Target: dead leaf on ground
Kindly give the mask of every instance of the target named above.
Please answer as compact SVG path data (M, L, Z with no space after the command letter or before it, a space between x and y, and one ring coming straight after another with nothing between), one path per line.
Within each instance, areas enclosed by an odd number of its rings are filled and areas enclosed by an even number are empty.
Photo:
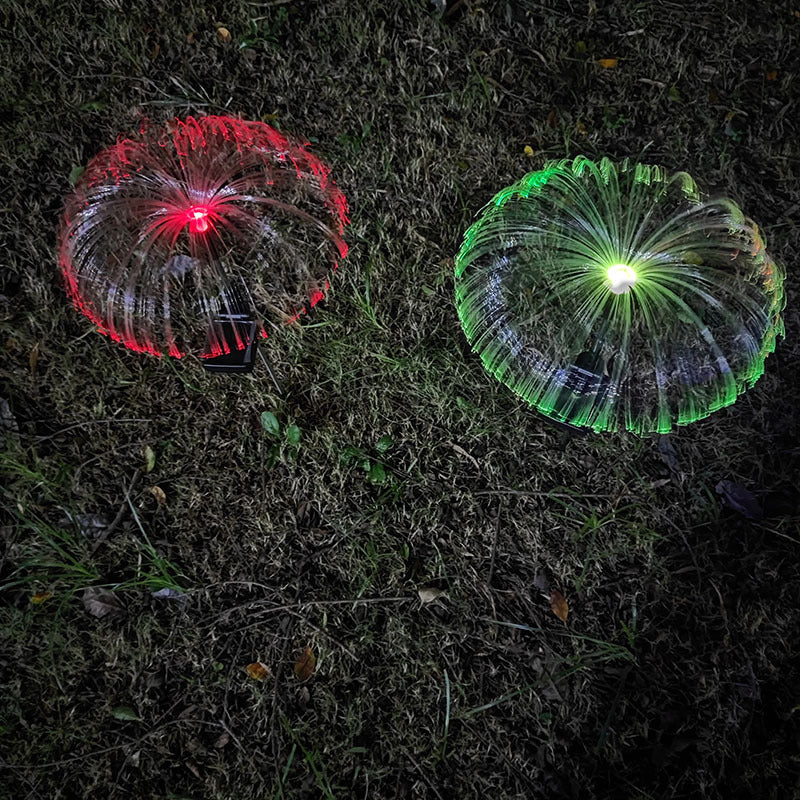
M557 113L555 109L551 109L547 117L546 121L547 127L555 129L558 125L558 117Z
M258 681L264 681L270 674L270 670L268 666L261 661L248 664L245 668L247 675L252 679Z
M101 618L122 613L123 609L120 601L114 593L107 589L99 587L89 587L83 592L82 600L85 610L92 615L98 618Z
M222 749L228 744L230 740L230 736L228 732L223 732L215 741L213 746L217 749Z
M166 494L163 489L157 485L149 487L150 492L161 506L165 506L167 502Z
M618 63L618 58L603 58L597 60L598 65L606 69L612 69L617 67Z
M202 777L197 766L192 762L187 759L184 763L187 768L198 780L202 780Z
M226 43L231 41L231 34L229 30L223 26L219 26L217 29L217 37L220 42Z
M436 600L444 594L444 590L434 587L425 587L418 589L419 598L423 605L428 604Z
M769 81L774 81L777 77L777 70L771 70L766 73L766 80Z
M476 469L480 470L480 466L478 462L474 457L458 444L452 442L448 442L454 451L468 459L473 465Z
M306 708L310 701L310 690L305 686L301 686L297 694L297 698L298 706L302 709Z
M569 611L567 600L561 592L555 589L551 590L550 602L552 611L562 622L566 623Z
M763 518L763 511L755 495L747 489L734 481L726 480L720 480L715 488L717 493L721 495L724 503L748 519L753 520L757 520Z
M146 445L143 450L143 454L145 463L144 473L150 473L154 468L156 459L155 454L151 447L148 445Z
M181 591L177 589L169 587L164 587L156 591L151 591L151 596L158 599L185 600L186 598L185 594Z
M311 647L307 646L301 652L294 666L294 674L298 681L303 682L307 681L313 675L316 665L316 658Z
M541 572L537 572L534 577L533 581L533 585L545 594L545 597L550 590L550 583L545 573Z
M63 526L76 525L81 535L89 539L95 539L101 535L110 524L110 520L108 516L104 514L79 514L74 516L67 514L59 520L59 524Z
M52 592L46 591L41 592L37 592L31 596L31 603L35 605L39 605L45 602L53 596Z
M677 453L668 435L661 435L658 439L657 447L662 458L665 464L671 472L676 473L680 472L680 467Z
M530 157L534 156L534 151L532 147L529 145L525 145L524 148L524 152L525 156Z
M138 721L141 719L136 712L132 708L125 706L119 706L112 709L112 715L115 719L123 721Z

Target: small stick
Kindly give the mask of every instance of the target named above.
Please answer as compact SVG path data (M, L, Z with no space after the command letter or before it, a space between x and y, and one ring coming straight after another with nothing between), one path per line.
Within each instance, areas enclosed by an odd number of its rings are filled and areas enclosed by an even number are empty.
M443 800L443 798L420 764L415 758L409 749L403 747L402 749L408 758L419 773L423 780L439 800Z
M283 394L282 390L270 366L268 361L261 350L258 350L258 352L264 365L265 366L276 389L278 394L281 395Z
M142 468L137 468L126 491L123 501L115 517L108 527L99 535L89 554L93 556L98 549L108 538L118 526L121 521L131 493L142 472Z

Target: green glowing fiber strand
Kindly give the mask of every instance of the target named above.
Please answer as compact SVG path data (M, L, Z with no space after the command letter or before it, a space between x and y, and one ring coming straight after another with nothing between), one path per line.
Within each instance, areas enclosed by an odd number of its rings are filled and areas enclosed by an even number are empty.
M762 375L766 358L785 331L780 314L784 307L783 270L767 254L758 227L730 199L706 199L686 172L669 173L660 166L602 160L595 162L583 157L553 161L497 194L467 231L455 263L456 306L468 340L488 371L545 415L568 424L600 431L664 432L702 418L732 403Z

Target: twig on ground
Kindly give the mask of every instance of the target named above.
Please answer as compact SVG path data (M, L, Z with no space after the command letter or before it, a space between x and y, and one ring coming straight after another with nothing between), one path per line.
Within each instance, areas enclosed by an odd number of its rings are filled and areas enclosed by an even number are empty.
M352 605L362 605L388 603L412 602L415 598L408 596L403 597L373 598L363 598L340 600L309 601L275 606L265 609L261 614L271 614L283 611L288 611L321 606ZM213 626L227 615L235 611L251 609L260 605L271 602L266 600L255 600L223 611L215 617L205 622L202 627ZM250 625L238 630L243 630L254 625Z
M358 661L358 658L354 652L328 632L311 623L307 618L295 610L288 610L288 612L300 620L306 625L317 633L325 637L342 650L355 661Z
M275 729L275 723L277 715L278 693L279 678L287 655L288 649L292 636L291 629L287 629L281 656L278 660L274 671L272 697L270 720L270 732L272 743L273 754L276 770L280 759L280 741L278 737L274 735Z
M134 473L129 485L125 492L123 500L115 517L112 521L98 537L90 551L90 555L94 555L101 545L106 541L119 525L121 521L130 498L131 493L135 485L142 473L142 468L137 468Z
M215 721L190 718L179 718L167 721L147 732L137 739L126 741L122 743L97 750L73 756L60 760L37 764L12 764L5 762L0 762L0 769L22 769L37 770L53 768L95 757L127 748L134 748L138 747L153 735L161 732L164 728L175 724L190 723L225 728L223 724Z
M407 748L403 748L406 755L419 773L425 783L439 800L443 800L443 798L435 786L428 777L422 767Z
M123 418L119 419L89 420L73 424L52 434L32 437L41 442L56 437L75 429L95 424L133 423L147 423L153 421L149 419L137 418Z
M473 496L482 496L505 495L528 497L546 497L562 499L571 499L573 500L581 498L606 499L616 496L608 494L562 493L543 491L502 490L484 490L475 492L474 491Z

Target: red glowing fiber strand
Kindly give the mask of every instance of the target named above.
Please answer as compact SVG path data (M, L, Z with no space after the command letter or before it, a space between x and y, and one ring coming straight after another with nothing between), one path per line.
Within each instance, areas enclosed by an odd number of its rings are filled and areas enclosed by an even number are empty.
M223 116L175 119L162 126L143 125L137 136L122 139L93 158L74 192L67 198L59 239L61 269L67 291L74 304L100 331L134 351L179 357L188 353L210 358L248 345L243 340L220 337L213 321L221 316L254 319L261 335L298 319L325 297L333 274L348 251L342 234L348 222L346 199L330 177L330 168L306 148L266 124Z

